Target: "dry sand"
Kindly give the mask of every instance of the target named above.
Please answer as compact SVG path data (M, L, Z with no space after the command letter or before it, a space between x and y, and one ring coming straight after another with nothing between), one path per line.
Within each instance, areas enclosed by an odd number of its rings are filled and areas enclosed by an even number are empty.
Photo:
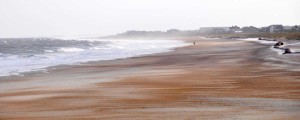
M270 47L256 43L232 40L202 40L199 38L188 38L187 42L197 41L197 44L181 48L177 48L175 51L134 58L108 61L92 62L79 65L52 67L47 73L34 73L28 74L22 77L17 77L0 78L0 119L20 119L24 120L63 119L136 119L179 119L196 120L200 119L245 120L296 120L300 118L300 72L295 71L291 71L281 68L266 66L263 59L257 57L257 53L262 50Z

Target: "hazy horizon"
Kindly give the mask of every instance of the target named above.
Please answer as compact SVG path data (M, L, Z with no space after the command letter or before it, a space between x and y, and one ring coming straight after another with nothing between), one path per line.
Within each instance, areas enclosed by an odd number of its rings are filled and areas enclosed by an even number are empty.
M258 27L267 26L272 24L295 25L299 25L300 17L299 13L300 9L299 5L300 1L296 0L244 0L168 0L107 0L0 0L0 38L13 37L39 37L62 36L79 36L83 35L92 36L102 36L120 33L130 30L163 31L169 29L192 30L202 27L219 26L230 26L234 25L243 26L254 26Z

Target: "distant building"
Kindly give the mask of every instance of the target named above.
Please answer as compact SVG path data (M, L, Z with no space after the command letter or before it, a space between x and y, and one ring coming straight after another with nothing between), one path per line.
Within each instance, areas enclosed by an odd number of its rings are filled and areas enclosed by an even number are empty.
M234 31L234 33L243 33L243 31L241 30L238 30Z
M283 30L286 32L292 31L292 30L294 26L283 26Z
M300 32L300 25L298 26L296 25L292 27L292 31L295 32Z
M236 26L233 26L228 28L233 31L240 30L240 27Z
M270 27L263 27L259 29L259 32L268 33L270 32Z
M200 33L205 33L214 34L223 33L227 33L229 31L229 27L203 27L199 29Z
M132 31L128 31L123 34L123 35L128 36L133 36L142 35L146 35L147 33L147 31L140 31L130 30Z
M170 29L166 31L168 32L167 33L173 34L174 33L179 33L181 31L177 29Z
M248 26L250 27L243 27L242 29L243 33L255 33L259 32L259 29L253 26Z
M203 27L199 29L198 33L201 34L211 34L228 33L273 33L290 32L300 32L300 25L290 26L284 26L280 24L275 24L265 27L257 28L253 26L246 26L242 28L239 28L241 27L234 25L236 26L226 27Z
M270 33L274 33L283 32L283 25L271 25L270 28Z
M182 30L181 33L183 35L190 36L193 35L191 36L195 35L199 35L200 33L200 31L198 30Z
M236 26L231 26L233 27L229 27L230 34L231 33L242 33L242 31L240 27Z

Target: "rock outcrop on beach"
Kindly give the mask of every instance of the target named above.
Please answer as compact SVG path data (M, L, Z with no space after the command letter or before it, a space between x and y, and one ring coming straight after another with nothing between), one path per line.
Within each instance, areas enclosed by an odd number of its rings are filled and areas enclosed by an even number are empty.
M282 50L284 50L283 54L293 54L293 53L290 48L286 48L282 47L280 47L284 45L284 43L280 41L276 43L273 47L274 48ZM297 53L299 52L294 52Z
M280 41L278 42L274 45L274 48L278 48L283 45L284 45L284 43Z
M286 48L284 53L282 54L291 54L292 53L290 49L288 48Z

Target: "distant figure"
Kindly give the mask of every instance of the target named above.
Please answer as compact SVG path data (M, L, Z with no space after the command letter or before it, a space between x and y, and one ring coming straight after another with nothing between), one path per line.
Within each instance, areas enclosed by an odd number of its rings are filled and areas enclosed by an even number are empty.
M193 42L193 45L197 44L195 43L197 42Z

